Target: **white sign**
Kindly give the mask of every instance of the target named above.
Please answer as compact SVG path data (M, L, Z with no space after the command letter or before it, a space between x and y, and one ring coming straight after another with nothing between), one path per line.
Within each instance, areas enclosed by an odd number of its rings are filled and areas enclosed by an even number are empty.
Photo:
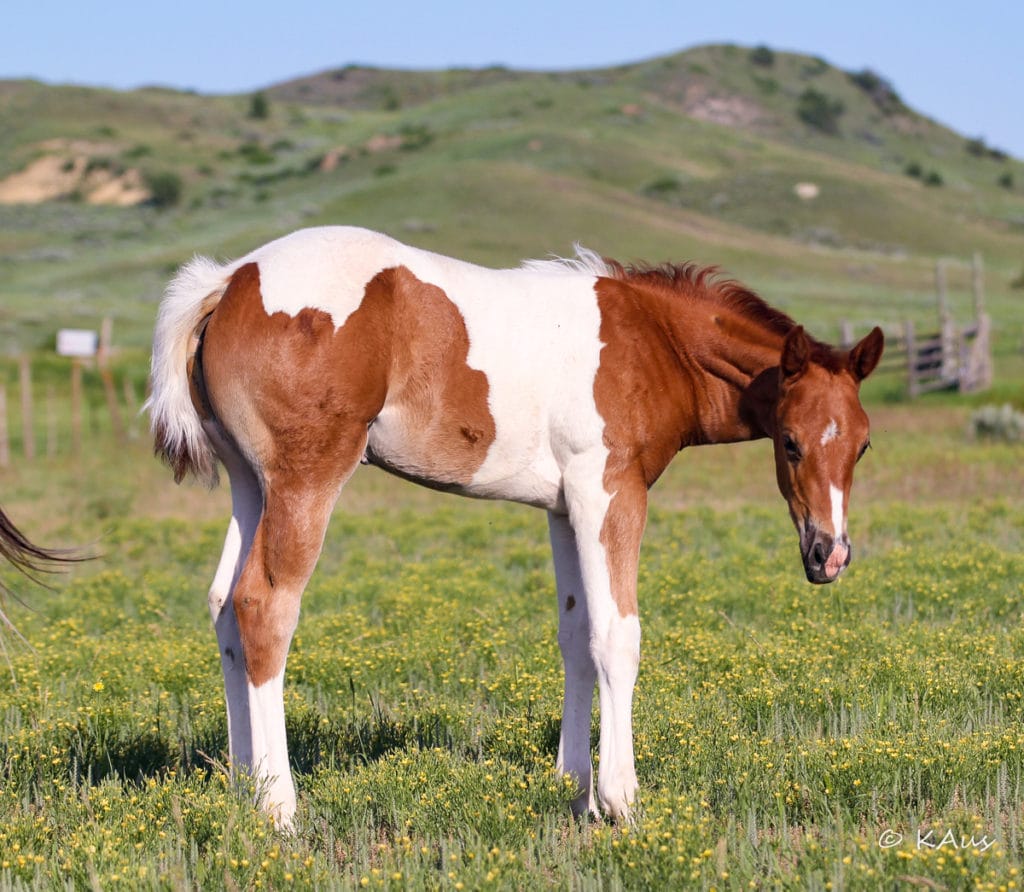
M97 353L98 345L98 333L91 330L67 329L60 329L57 334L56 350L59 355L74 357L92 357Z

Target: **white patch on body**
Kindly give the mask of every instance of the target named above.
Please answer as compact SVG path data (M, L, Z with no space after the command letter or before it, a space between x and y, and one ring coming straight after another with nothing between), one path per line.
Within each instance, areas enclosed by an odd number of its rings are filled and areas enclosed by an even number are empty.
M831 442L838 437L839 430L835 419L831 419L820 437L820 445L824 446Z
M402 254L412 250L385 235L354 227L319 227L299 230L262 246L231 265L236 269L253 261L258 262L262 300L267 313L283 312L293 317L306 308L321 310L330 315L336 328L340 328L361 303L367 283L382 270L405 263Z
M457 491L473 496L508 499L563 511L562 474L573 456L602 445L604 423L594 403L593 386L602 346L599 336L601 319L594 287L601 265L596 255L579 248L579 262L529 262L520 269L493 270L408 246L387 236L354 227L327 227L302 230L268 244L231 265L235 268L253 261L258 262L264 307L270 313L279 311L295 315L308 306L329 313L336 327L341 327L362 301L367 283L381 270L402 265L420 280L440 288L462 313L470 343L467 365L487 375L489 407L495 423L496 438L471 482ZM369 434L370 451L381 456L400 456L404 432L386 403Z

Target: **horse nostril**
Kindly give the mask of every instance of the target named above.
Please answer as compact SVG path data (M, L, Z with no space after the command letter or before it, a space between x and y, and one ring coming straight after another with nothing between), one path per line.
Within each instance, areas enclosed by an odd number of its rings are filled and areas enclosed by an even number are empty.
M815 563L819 565L823 565L827 557L823 544L820 540L814 543L812 551L812 556Z

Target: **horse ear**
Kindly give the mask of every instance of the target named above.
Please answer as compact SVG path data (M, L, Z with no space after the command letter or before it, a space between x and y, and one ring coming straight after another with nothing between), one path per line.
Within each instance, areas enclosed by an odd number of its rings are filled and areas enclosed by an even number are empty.
M852 348L849 355L848 364L849 369L857 381L862 381L875 369L882 356L884 345L884 335L881 329L877 326Z
M780 361L780 369L784 380L791 380L797 378L805 371L808 365L810 356L810 344L802 326L796 326L786 336L782 350Z

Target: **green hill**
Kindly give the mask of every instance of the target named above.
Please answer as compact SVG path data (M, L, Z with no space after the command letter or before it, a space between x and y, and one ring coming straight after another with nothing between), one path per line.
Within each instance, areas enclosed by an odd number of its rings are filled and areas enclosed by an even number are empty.
M709 46L632 65L578 72L519 72L501 68L424 72L349 67L266 88L259 96L204 96L153 88L129 92L0 81L0 181L46 180L54 197L36 204L0 204L0 352L49 347L59 326L96 326L103 315L113 315L118 343L145 348L162 287L172 269L196 251L229 257L299 226L346 222L381 229L412 243L488 264L513 265L525 257L570 252L574 240L621 260L696 260L721 266L827 337L835 337L838 319L895 324L906 316L933 322L932 278L936 257L956 258L950 276L956 314L969 315L966 262L976 250L985 257L988 304L996 320L998 352L1010 364L1018 362L1024 303L1009 287L1024 267L1024 164L980 142L949 131L905 106L895 88L874 72L843 72L816 58L731 46ZM129 196L131 183L154 200L129 206L90 203L103 193Z

